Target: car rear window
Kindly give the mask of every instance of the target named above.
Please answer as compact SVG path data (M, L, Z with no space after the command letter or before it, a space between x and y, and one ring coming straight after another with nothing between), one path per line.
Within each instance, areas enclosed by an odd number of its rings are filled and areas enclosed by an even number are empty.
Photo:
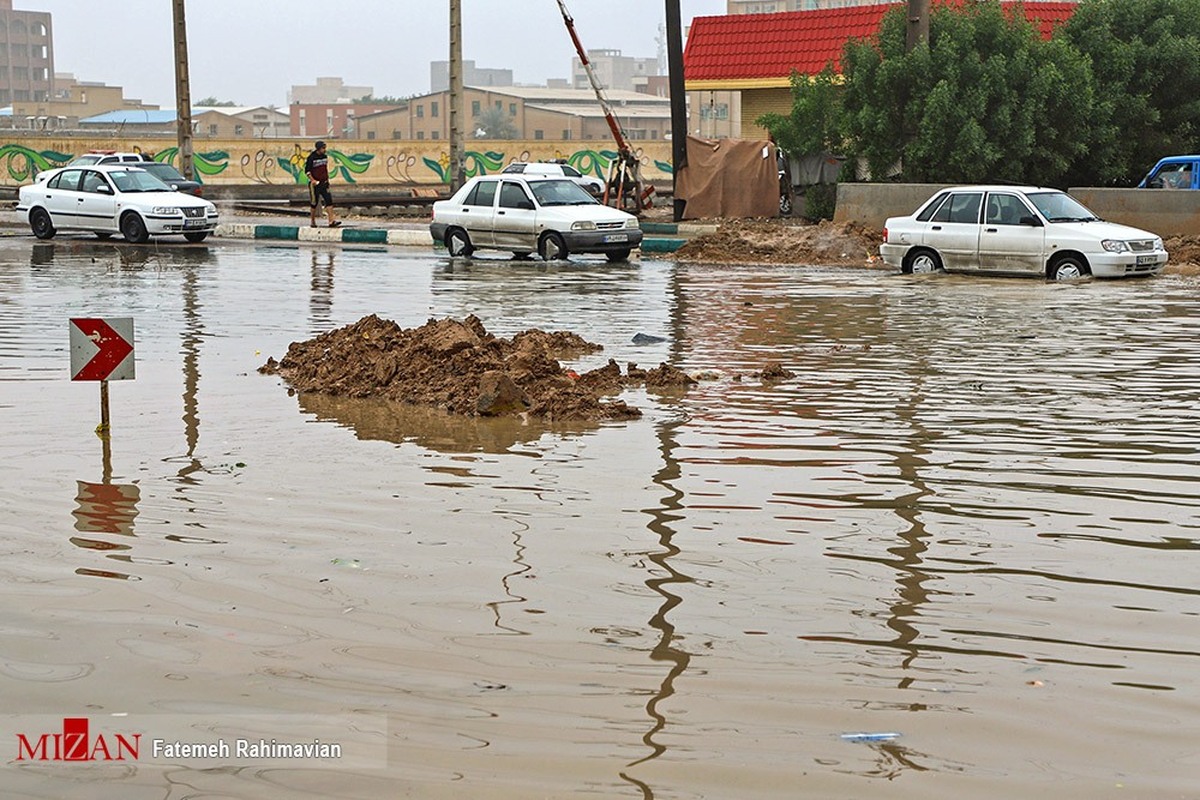
M497 181L482 181L476 185L474 189L470 192L464 203L466 205L492 207L496 191Z
M972 192L970 193L952 193L932 217L932 221L939 222L964 223L978 223L982 197L982 193Z

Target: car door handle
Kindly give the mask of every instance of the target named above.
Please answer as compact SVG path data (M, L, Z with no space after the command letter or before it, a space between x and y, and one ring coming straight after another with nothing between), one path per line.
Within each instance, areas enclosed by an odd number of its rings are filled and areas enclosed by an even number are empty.
M931 226L931 230L938 231L942 230L942 226L934 225L936 226Z
M998 232L998 228L990 227L992 228L987 228L986 227L985 232Z
M500 215L505 215L506 212L502 210L501 210L497 212L499 216Z

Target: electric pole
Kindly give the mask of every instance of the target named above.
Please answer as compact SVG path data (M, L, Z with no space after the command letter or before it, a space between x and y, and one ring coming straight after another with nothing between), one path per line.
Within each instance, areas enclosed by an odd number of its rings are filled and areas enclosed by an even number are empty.
M930 0L908 0L908 14L906 32L906 52L910 52L917 47L920 42L928 42L929 34L929 24Z
M451 192L457 191L465 182L463 121L464 115L464 98L462 54L462 23L461 0L450 0L450 50L449 71L450 99L449 118L450 160Z
M682 30L679 0L666 0L667 53L671 110L673 182L673 216L675 221L682 221L685 201L680 200L676 190L679 176L687 164L687 145L688 125L682 40Z
M185 0L173 0L175 68L177 109L177 140L180 172L189 180L194 180L191 112L185 13Z

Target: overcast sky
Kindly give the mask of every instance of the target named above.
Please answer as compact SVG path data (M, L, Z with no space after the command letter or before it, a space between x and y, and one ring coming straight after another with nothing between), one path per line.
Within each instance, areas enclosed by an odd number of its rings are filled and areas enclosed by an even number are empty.
M192 102L211 96L243 105L284 105L291 85L312 85L318 77L341 77L348 86L371 86L377 96L410 96L430 91L430 62L449 58L449 0L190 0L186 7ZM125 87L125 96L170 109L175 106L171 0L123 0L119 3L93 0L14 0L14 8L52 13L55 73L73 73L78 79ZM463 0L463 57L481 68L512 69L517 83L544 84L547 78L569 78L574 49L555 0ZM659 25L665 22L665 0L565 0L582 43L587 49L614 49L634 58L658 58ZM725 14L726 0L679 0L684 28L697 16Z

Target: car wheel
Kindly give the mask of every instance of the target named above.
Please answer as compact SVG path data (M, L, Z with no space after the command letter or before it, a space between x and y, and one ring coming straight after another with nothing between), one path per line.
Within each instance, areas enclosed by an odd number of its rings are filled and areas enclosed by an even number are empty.
M568 257L569 251L563 238L559 233L551 231L543 235L539 241L538 248L539 255L544 261L559 260L563 260Z
M624 248L619 250L609 251L605 254L609 262L623 262L627 261L632 250L628 248Z
M56 230L48 213L43 209L37 208L30 211L29 220L31 229L36 238L44 240L52 238L56 235Z
M468 257L473 253L475 249L471 243L468 235L464 230L457 228L453 228L448 231L445 236L445 245L447 249L452 257Z
M1054 261L1048 268L1048 278L1058 281L1078 279L1090 275L1090 268L1082 257L1071 255L1066 255Z
M122 234L127 241L138 244L145 243L149 238L148 232L145 225L140 217L135 213L129 213L122 218L120 226Z
M903 272L915 274L925 274L943 271L943 265L939 255L935 251L921 249L915 252L906 259Z
M183 233L184 237L187 241L196 243L203 242L207 237L209 232L205 231L194 231Z
M793 211L793 204L792 197L786 193L781 193L779 200L779 211L781 216L790 216Z

